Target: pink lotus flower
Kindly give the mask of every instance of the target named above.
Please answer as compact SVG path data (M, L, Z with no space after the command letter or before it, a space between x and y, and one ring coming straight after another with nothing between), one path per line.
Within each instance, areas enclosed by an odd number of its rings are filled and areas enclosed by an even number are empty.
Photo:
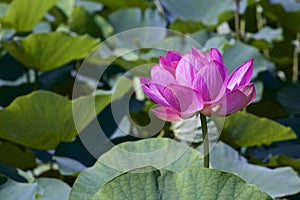
M256 95L254 84L250 84L253 68L253 60L249 60L237 68L228 77L228 72L223 62L222 56L218 50L213 48L208 53L203 53L198 50L193 48L191 52L183 55L176 51L168 51L165 58L160 56L159 65L154 65L151 71L151 78L140 78L143 90L151 99L161 106L152 110L158 118L168 121L178 121L185 118L188 118L199 112L207 116L225 116L238 111L250 104L255 99Z

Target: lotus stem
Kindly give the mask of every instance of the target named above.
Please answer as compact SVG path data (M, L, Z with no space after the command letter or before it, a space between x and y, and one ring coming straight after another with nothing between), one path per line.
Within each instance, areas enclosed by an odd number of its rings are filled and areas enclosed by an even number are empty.
M200 113L201 126L202 130L203 146L204 162L204 167L209 168L209 141L207 131L207 125L206 116Z

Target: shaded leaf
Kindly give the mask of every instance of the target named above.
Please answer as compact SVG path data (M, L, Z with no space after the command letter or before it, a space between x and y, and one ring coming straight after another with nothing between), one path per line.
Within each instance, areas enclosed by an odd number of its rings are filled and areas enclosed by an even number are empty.
M300 180L296 172L289 167L287 167L272 169L251 164L249 164L245 158L239 156L238 152L229 146L221 142L220 142L216 145L215 145L211 152L211 164L213 168L233 173L237 175L249 183L254 184L258 186L260 190L266 192L272 196L272 198L284 196L294 194L300 191Z
M125 171L128 171L137 168L148 166L153 166L158 169L165 168L177 172L184 170L188 166L199 166L203 163L200 154L195 150L172 140L165 138L152 138L133 142L125 142L116 146L100 157L93 167L82 171L75 182L71 192L70 200L85 199L89 198L101 188L106 182L111 180Z
M19 32L27 32L31 31L36 24L42 19L44 15L57 1L58 0L49 0L45 1L37 0L15 0L10 3L10 4L9 8L6 13L0 20L4 27L14 28L15 29Z
M15 37L12 41L8 42L3 42L2 44L8 51L13 56L25 66L40 71L45 71L57 68L71 61L85 58L92 49L98 44L98 40L97 40L86 35L80 36L75 36L68 33L60 32L52 32L50 33L38 33L29 35L28 37L22 38Z
M226 117L226 118L223 130L222 129L221 139L232 146L237 147L247 146L248 147L260 145L269 145L273 142L291 139L295 139L297 137L290 127L286 127L276 122L266 118L261 118L251 114L244 112L238 112Z

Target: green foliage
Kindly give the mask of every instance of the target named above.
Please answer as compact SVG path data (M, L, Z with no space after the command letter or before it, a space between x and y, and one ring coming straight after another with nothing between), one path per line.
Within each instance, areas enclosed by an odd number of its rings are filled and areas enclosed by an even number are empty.
M221 14L227 11L232 11L236 8L235 7L231 0L217 0L213 1L197 0L190 0L182 2L178 2L175 0L162 0L161 2L163 6L165 6L166 10L170 13L172 21L173 21L177 18L179 18L185 20L190 20L199 21L208 26L214 26L218 24L220 14ZM228 17L227 17L222 16L223 21L224 19L228 20ZM233 17L232 13L229 18Z
M39 178L34 181L36 182L30 183L19 183L5 177L1 176L0 179L1 180L0 187L1 192L0 193L0 198L9 200L20 199L20 197L23 199L37 199L41 200L62 199L68 199L70 191L70 186L69 186L65 183L57 179L49 178Z
M229 172L236 174L240 177L247 182L258 186L260 190L268 193L273 198L280 197L285 195L294 194L299 192L300 184L300 179L295 171L293 171L290 167L286 167L271 169L265 167L249 164L245 158L240 156L238 152L229 146L221 142L220 142L216 145L215 145L211 152L211 164L213 168Z
M270 196L259 191L256 186L245 183L242 179L232 174L211 169L196 167L190 167L181 172L177 173L163 170L159 171L155 171L140 173L144 170L149 170L149 168L138 169L138 171L130 171L119 176L107 183L92 197L89 199L115 199L117 200L126 198L129 199L164 199L197 199L201 200L212 199L220 200L233 199L272 199Z
M35 199L36 196L42 193L41 189L38 185L37 183L19 183L17 182L2 176L0 176L1 183L0 186L0 198L3 199L19 199L22 195L22 198L27 199Z
M38 178L40 179L36 179L36 183L42 188L42 195L37 198L37 199L42 200L62 199L68 199L69 195L71 189L70 186L63 182L59 180L51 178Z
M202 162L200 154L195 150L172 140L165 138L151 138L153 139L142 140L138 142L126 142L116 146L99 158L93 167L85 170L81 172L72 189L70 197L70 200L86 199L90 197L100 189L105 183L122 174L122 172L144 167L151 166L160 169L164 168L175 172L179 172L190 166L201 166Z
M35 0L15 0L13 1L12 1L5 15L0 18L0 20L3 26L16 29L19 32L30 32L35 25L42 19L44 15L57 1L58 0L49 0L45 1Z
M31 147L41 149L54 149L61 141L70 141L78 134L73 121L72 102L66 98L52 92L42 91L37 91L24 96L18 97L15 101L3 110L0 110L0 119L2 122L0 126L0 137L28 147ZM73 100L74 112L81 112L82 122L78 127L79 131L83 129L93 119L90 115L91 110L83 109L92 97L86 96ZM111 101L111 95L101 95L96 98L96 113L98 113Z
M266 118L260 118L254 115L248 113L242 112L238 112L231 115L226 118L223 130L221 136L222 140L234 147L240 147L244 146L248 147L262 145L269 145L273 142L297 138L297 135L293 132L291 128L282 125Z
M98 40L97 40L86 35L84 36L75 36L67 33L61 32L54 32L50 33L40 33L32 34L25 38L16 38L9 42L3 42L2 44L8 51L12 55L17 59L25 66L40 71L45 71L57 68L71 61L85 58L92 49L98 44Z

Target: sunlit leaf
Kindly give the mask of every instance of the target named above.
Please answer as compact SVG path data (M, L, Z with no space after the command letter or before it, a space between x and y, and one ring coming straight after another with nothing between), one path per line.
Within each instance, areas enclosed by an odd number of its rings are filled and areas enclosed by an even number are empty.
M284 126L276 122L266 118L261 118L251 114L244 112L238 112L231 115L226 118L223 130L222 129L221 139L232 146L238 147L247 146L247 147L261 145L269 145L273 142L284 140L293 139L297 137L290 127Z
M6 13L0 20L4 27L14 28L19 32L27 32L31 31L34 26L42 19L44 15L57 1L58 0L49 0L45 1L37 0L16 0L12 1L9 8Z
M73 11L74 7L75 0L58 0L58 2L56 4L57 7L62 10L67 17L70 17Z
M81 124L77 124L78 132L79 132L91 122L94 117L90 109L87 109L87 103L89 103L92 97L86 96L78 98L72 101L55 93L43 91L36 91L25 96L21 96L15 99L9 106L2 110L0 110L0 137L4 139L9 140L22 145L39 149L54 149L61 141L71 141L77 134L73 119L72 102L74 107L73 112L81 112L81 117L77 120ZM99 113L104 107L110 103L111 99L111 95L107 94L108 95L102 95L96 96L95 105L96 113Z
M76 36L68 33L60 32L53 32L49 33L40 33L32 34L27 37L23 38L15 37L12 41L6 42L1 43L8 51L12 55L20 62L25 66L40 71L45 71L57 68L71 61L85 58L92 49L97 45L99 41L86 35L80 36Z
M200 22L189 20L184 21L179 19L177 19L170 25L170 29L181 32L182 33L192 33L196 31L198 31L204 28L204 25Z

